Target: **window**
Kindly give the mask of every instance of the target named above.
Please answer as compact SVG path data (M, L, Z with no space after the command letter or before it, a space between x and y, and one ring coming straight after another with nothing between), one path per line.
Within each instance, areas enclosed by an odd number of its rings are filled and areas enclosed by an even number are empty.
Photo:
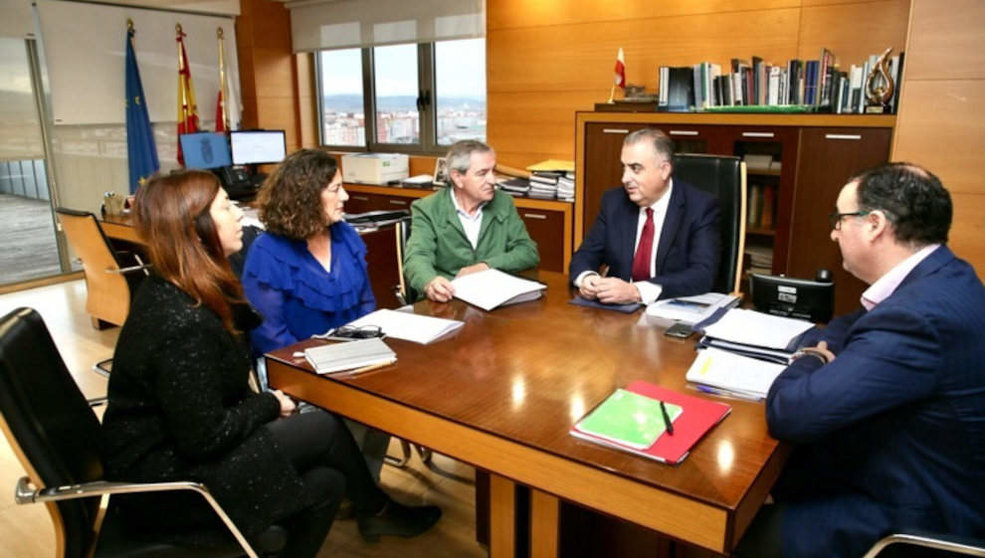
M333 148L441 154L450 144L462 139L486 140L486 120L485 41L480 38L417 44L406 44L322 51L316 56L319 92L322 144Z

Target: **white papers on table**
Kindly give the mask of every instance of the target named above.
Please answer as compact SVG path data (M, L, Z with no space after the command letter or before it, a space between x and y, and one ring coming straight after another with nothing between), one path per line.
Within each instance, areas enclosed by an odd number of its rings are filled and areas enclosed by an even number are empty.
M700 351L685 376L688 381L729 391L741 396L750 396L758 399L765 397L773 381L787 366L767 362L710 347Z
M739 309L731 309L720 319L704 329L705 335L713 338L747 345L780 350L786 350L793 340L814 326L811 322L765 314L751 310Z
M397 360L396 354L379 338L370 338L309 348L304 351L305 357L318 374L324 374L352 370L372 366L391 364Z
M454 296L466 302L483 309L489 311L499 306L512 304L534 300L542 296L542 291L547 288L544 284L514 276L495 269L490 269L462 276L455 279L451 282L454 288Z
M386 309L382 309L373 312L348 324L353 327L376 326L380 328L386 336L423 344L427 344L462 327L464 322Z
M649 305L646 310L646 316L674 320L693 325L709 317L716 311L721 308L733 306L739 302L738 297L726 294L709 292L700 295L662 300Z

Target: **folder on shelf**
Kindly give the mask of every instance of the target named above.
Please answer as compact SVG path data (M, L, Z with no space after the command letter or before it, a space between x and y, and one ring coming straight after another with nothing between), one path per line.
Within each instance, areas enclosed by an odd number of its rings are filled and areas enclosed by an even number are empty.
M713 427L731 412L731 405L684 394L642 381L636 381L611 395L599 406L571 428L569 433L582 440L625 451L647 458L670 464L677 464L683 461L697 442ZM665 403L673 425L673 434L658 428L657 437L649 446L643 447L596 433L589 432L579 426L623 390L650 399L658 405L660 401ZM658 423L663 420L657 415ZM679 407L679 412L671 412Z

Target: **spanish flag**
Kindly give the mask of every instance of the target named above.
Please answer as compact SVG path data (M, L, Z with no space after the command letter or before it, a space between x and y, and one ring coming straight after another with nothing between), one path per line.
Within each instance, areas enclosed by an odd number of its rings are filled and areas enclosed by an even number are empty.
M152 128L150 122L137 62L135 57L133 41L135 33L132 22L128 21L125 64L126 80L125 90L126 98L126 120L130 193L135 193L140 184L159 170L159 162Z
M177 23L176 27L178 55L178 122L177 131L179 136L183 134L192 133L198 131L198 123L199 119L190 69L183 41L186 34L182 33L181 25ZM184 165L183 157L179 140L177 152L177 159L180 165Z
M226 78L226 73L224 59L224 33L221 27L217 29L219 83L216 106L215 127L215 132L223 132L229 130L229 116L226 107L225 92L227 87Z

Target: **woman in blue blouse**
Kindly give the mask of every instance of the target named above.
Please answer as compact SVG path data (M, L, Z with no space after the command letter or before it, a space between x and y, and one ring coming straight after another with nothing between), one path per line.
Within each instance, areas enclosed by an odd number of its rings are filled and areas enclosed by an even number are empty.
M251 342L256 353L260 354L295 343L352 321L374 310L376 305L367 273L366 246L355 230L343 220L344 203L348 200L336 160L322 150L304 149L291 154L267 180L258 196L260 218L267 230L249 247L241 280L247 297L264 318L263 324L251 332ZM374 476L378 477L389 440L389 435L347 420Z

